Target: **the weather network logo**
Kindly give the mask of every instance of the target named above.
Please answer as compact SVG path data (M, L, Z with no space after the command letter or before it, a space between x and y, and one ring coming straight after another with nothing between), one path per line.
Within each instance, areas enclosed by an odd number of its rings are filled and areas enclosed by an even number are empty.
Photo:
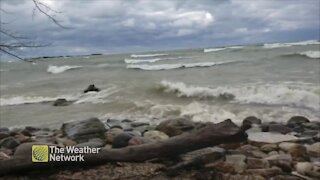
M32 162L48 162L49 152L49 147L46 145L33 145L32 148Z

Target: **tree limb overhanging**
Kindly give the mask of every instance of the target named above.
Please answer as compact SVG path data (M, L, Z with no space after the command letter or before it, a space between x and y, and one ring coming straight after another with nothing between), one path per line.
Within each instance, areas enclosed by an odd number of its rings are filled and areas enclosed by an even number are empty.
M86 162L59 162L37 163L31 163L31 153L26 155L26 157L15 157L9 160L0 161L0 175L17 173L22 172L28 172L34 170L38 170L42 168L59 168L63 166L72 166L79 165L84 166L101 164L109 162L143 162L150 159L166 157L173 157L188 152L225 143L235 143L245 141L247 138L245 131L249 127L238 127L230 120L226 120L217 124L211 124L198 130L173 137L167 140L150 144L146 144L117 149L103 149L97 154L88 154L84 156Z

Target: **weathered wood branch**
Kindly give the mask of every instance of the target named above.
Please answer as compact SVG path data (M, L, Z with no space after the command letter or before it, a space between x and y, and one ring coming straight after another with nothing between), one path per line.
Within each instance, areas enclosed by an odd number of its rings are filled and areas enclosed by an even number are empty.
M142 162L154 158L171 157L191 151L221 144L230 143L241 142L246 140L248 134L244 133L247 127L238 128L231 120L226 120L217 124L211 124L198 130L173 137L165 141L154 143L128 147L119 149L103 149L97 154L93 154L85 155L85 162L59 162L37 163L31 163L31 154L24 158L15 158L8 160L0 161L0 175L21 172L27 172L30 170L38 170L42 168L58 168L62 166L89 165L95 165L110 162Z

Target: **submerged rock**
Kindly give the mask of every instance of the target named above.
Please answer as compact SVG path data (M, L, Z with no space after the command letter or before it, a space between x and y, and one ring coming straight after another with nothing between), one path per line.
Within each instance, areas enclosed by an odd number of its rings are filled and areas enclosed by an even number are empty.
M96 85L92 84L88 86L87 89L84 90L84 93L91 92L89 91L98 92L101 90L98 88L94 86Z
M266 132L275 132L283 134L286 134L292 132L292 129L284 125L280 124L267 124L269 125L264 125L263 127L263 131Z
M291 127L293 127L297 125L302 125L304 123L308 123L311 121L305 117L301 116L295 116L291 117L287 122L287 125Z
M53 106L66 106L70 105L71 102L69 102L65 99L63 98L59 98L61 99L56 99L58 100L54 101Z
M89 139L96 138L103 138L104 140L104 134L106 131L105 125L98 119L96 118L91 118L86 120L73 122L64 123L61 128L62 133L69 138L76 141L80 143L88 141Z
M182 118L176 118L178 119L174 119L166 120L160 123L155 129L161 131L170 136L170 137L179 135L185 132L195 129L195 123L190 120Z
M261 124L262 123L261 119L256 118L258 117L252 116L248 116L250 117L246 117L243 121L242 124L244 125L245 124L249 125L256 124Z

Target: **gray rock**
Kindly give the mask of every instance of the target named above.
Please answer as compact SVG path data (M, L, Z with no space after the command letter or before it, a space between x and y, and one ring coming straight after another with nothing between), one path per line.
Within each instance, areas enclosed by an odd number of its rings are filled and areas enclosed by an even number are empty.
M248 169L244 172L246 173L249 174L259 175L264 177L267 178L274 177L272 176L278 175L282 173L282 170L280 168L276 167L271 167L273 168L257 169Z
M189 161L196 158L206 154L215 153L217 153L224 157L225 155L226 150L222 148L216 147L207 147L209 148L205 148L189 152L185 154L180 155L180 158L184 161Z
M288 125L291 127L297 125L302 125L304 123L308 123L311 121L305 117L301 116L295 116L291 117L287 122L287 126Z
M245 124L249 125L256 124L261 124L262 123L261 119L258 118L254 116L248 116L250 117L246 117L243 121L242 124L244 125Z
M135 128L136 127L145 126L149 126L149 123L147 122L133 122L132 121L131 126Z
M226 161L227 163L231 163L233 165L235 172L240 173L241 173L245 170L247 166L245 162L246 158L246 156L244 155L227 155L226 157Z
M76 145L75 147L88 147L86 146L93 148L97 148L105 146L104 145L104 143L95 141L91 141L82 143Z
M302 126L309 129L314 130L320 131L320 122L318 122L312 121L314 122L304 123L303 122Z
M32 148L33 145L43 145L56 146L58 145L47 143L31 142L27 142L29 143L24 143L18 146L15 151L13 156L14 158L18 158L29 159L29 160L31 163Z
M9 132L0 132L0 140L10 136Z
M312 173L313 167L312 163L308 162L298 162L295 167L296 171L301 174L304 175L306 175L310 173L311 171Z
M124 132L122 129L117 128L113 128L111 129L105 133L105 138L107 143L111 143L112 145L112 141L113 143L115 137L120 134Z
M129 140L128 145L128 146L132 146L137 145L146 144L155 142L154 140L144 137L134 136Z
M67 136L71 139L81 143L81 142L85 142L93 138L100 138L104 139L104 134L106 131L105 125L98 119L96 118L92 118L85 120L81 121L64 123L61 128L63 134Z
M256 169L265 168L269 168L269 162L266 160L257 158L247 157L246 164L247 164L247 168L250 169Z
M320 142L318 142L310 145L306 145L307 151L307 152L310 156L319 157L320 157Z
M266 132L251 132L246 134L248 134L248 141L254 142L265 143L278 143L286 141L293 141L298 140L298 138L292 135L287 134L285 135L276 133Z
M150 130L152 131L148 131L143 134L144 137L157 141L165 140L169 138L169 136L163 132L155 130Z
M260 147L261 151L268 153L268 152L275 151L278 149L278 145L276 144L266 144Z
M72 103L63 98L61 98L56 100L55 100L53 104L53 106L67 106L71 104Z
M16 139L12 137L7 137L5 138L0 141L0 147L8 148L9 149L13 149L19 145L20 145L20 142Z
M266 132L277 132L282 134L286 134L292 132L292 129L284 125L280 124L270 124L266 126L267 130Z
M94 86L96 85L92 84L88 86L87 89L84 90L84 93L91 92L89 91L98 92L101 90L98 88Z
M0 132L5 132L9 133L10 132L9 128L5 127L0 127Z
M112 148L122 148L128 146L129 144L130 139L134 136L133 135L128 133L122 133L118 135L114 138L114 139L112 143Z
M190 131L194 129L195 129L195 123L187 119L182 118L178 118L176 119L172 119L161 122L155 129L161 131L165 133L170 137L179 135L185 132Z
M292 156L289 154L277 154L279 155L275 155L269 156L263 159L270 160L282 160L292 162Z

